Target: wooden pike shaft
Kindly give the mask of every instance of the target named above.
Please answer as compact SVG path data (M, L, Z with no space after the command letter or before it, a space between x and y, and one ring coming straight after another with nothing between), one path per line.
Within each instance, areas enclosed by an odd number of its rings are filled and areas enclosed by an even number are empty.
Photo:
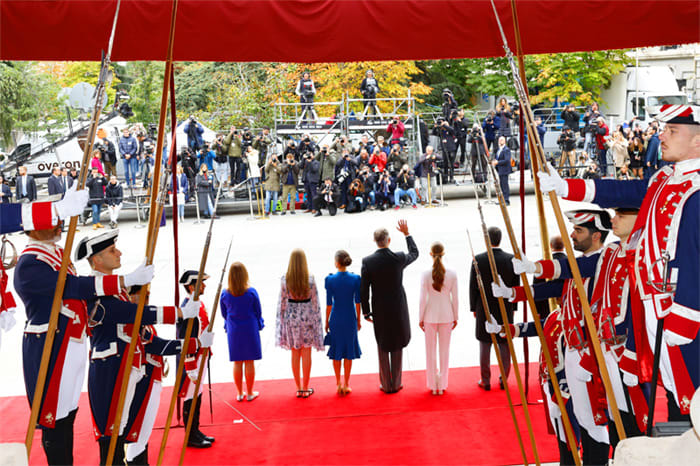
M483 310L486 321L492 322L489 306L486 297L482 278L478 264L476 260L469 231L467 229L467 234L472 258L472 262L474 269L481 298ZM524 465L528 464L527 458L522 437L511 397L509 385L505 384L504 386L509 408L513 421L522 457L523 457ZM501 379L505 381L507 379L499 346L498 346L495 334L489 334L491 339L492 344L495 351L499 368Z
M222 291L222 285L226 270L232 245L232 237L228 247L217 290L214 297L214 302L212 308L210 321L207 330L212 331L219 303L219 298ZM210 355L210 348L204 348L199 367L197 379L195 383L194 393L198 395L203 377L204 369ZM183 465L188 439L192 428L193 416L189 416L186 423L184 437L178 465ZM191 412L193 413L200 398L195 395L192 402Z
M567 441L576 465L581 466L581 461L571 423L561 392L549 349L544 334L539 314L536 307L533 292L526 273L522 273L521 278L527 299L532 315L534 325L536 329L555 396L557 404L560 410ZM520 250L500 186L495 177L495 188L506 228L515 258L522 259L522 254ZM496 176L495 170L491 167L494 177Z
M184 364L186 356L188 352L189 341L192 335L194 319L188 319L180 356L177 368L175 381L160 447L157 465L161 465L163 460L164 455L170 430L170 426L177 401L178 393L184 370ZM201 285L208 256L211 240L214 221L220 195L223 184L220 183L214 205L214 211L211 217L207 234L199 265L198 276L191 300L195 301L199 300Z
M30 457L34 434L45 387L48 368L55 338L65 285L73 245L77 228L78 216L72 216L70 220L54 295L40 364L32 400L30 416L25 438L25 445L28 459ZM90 158L102 108L102 102L108 85L111 80L109 68L112 46L119 14L121 0L118 0L114 16L107 53L103 59L99 77L95 92L95 103L87 136L78 180L77 189L82 190L85 186Z

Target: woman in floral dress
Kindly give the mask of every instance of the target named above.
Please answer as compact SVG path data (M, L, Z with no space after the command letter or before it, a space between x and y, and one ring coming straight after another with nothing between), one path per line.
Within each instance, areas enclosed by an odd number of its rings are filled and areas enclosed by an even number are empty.
M282 277L280 295L278 304L276 324L276 346L291 350L291 360L292 370L297 389L296 396L300 398L307 398L313 394L314 390L308 387L311 367L311 348L323 350L323 329L317 289L313 276L309 275L307 262L304 250L296 249L291 252L287 273ZM300 376L300 365L303 372Z

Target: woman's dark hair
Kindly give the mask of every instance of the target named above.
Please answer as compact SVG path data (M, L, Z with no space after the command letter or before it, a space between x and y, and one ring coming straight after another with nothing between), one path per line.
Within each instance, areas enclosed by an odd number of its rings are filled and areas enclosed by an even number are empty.
M433 282L432 287L437 291L441 291L442 287L444 283L445 273L445 268L442 262L442 257L444 254L444 246L439 242L434 242L431 247L431 253L433 256L433 263L432 274Z
M344 267L348 267L352 264L352 260L349 254L349 253L344 250L338 250L335 254L335 262Z

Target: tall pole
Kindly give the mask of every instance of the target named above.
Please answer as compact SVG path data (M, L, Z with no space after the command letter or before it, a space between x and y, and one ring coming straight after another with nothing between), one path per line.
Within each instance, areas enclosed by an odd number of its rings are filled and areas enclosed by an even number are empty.
M70 258L78 221L78 216L72 216L70 220L54 295L38 373L31 406L30 416L25 438L25 445L28 459L30 457L32 444L45 387L48 370L63 300L63 295L68 269L71 263ZM103 57L99 76L95 91L95 103L87 136L85 142L84 151L76 190L81 190L85 188L88 166L101 113L103 100L106 93L106 89L112 79L109 67L111 63L111 55L120 8L121 0L118 0L116 7L106 55Z
M482 276L474 252L470 235L469 230L467 230L467 234L472 258L472 262L481 298L483 311L485 317L485 321L493 322L490 310L486 296ZM504 384L505 392L517 437L524 464L528 464L527 456L524 448L524 444L515 412L510 392L509 385ZM496 354L498 365L502 380L506 380L507 378L503 364L502 355L495 335L490 333L491 342Z
M572 275L580 302L583 316L590 339L592 349L595 355L602 381L604 385L608 403L611 409L620 440L627 438L625 432L608 372L597 331L596 325L592 315L585 286L582 279L574 251L567 230L556 193L551 190L549 197L557 222L558 227L564 244ZM511 68L515 89L518 94L529 137L535 150L531 157L533 162L537 161L541 171L548 172L545 162L544 152L536 130L528 96L524 89L521 76L515 64L500 22L500 19L493 0L491 2L504 46L505 53ZM519 36L519 30L516 23L516 36Z

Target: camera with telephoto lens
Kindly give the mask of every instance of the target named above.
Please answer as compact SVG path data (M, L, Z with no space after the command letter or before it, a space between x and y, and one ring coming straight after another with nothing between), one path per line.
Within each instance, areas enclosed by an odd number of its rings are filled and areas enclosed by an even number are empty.
M473 127L470 131L470 136L474 139L480 139L481 135L481 133L480 128L476 127Z

